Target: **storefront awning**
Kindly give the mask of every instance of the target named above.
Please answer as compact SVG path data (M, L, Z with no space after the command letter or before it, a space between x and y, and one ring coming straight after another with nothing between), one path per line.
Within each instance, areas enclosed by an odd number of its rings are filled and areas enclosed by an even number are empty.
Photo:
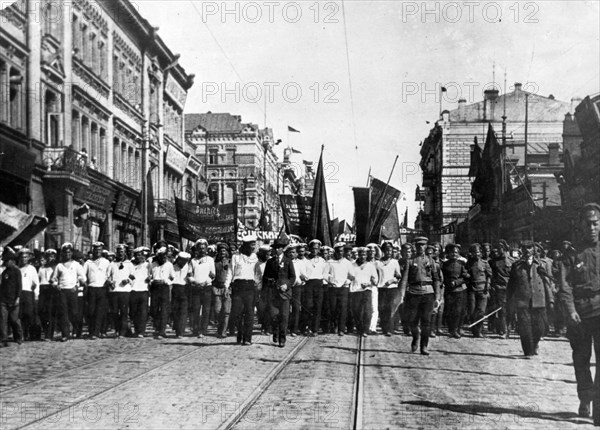
M45 229L48 224L47 218L23 212L12 206L0 202L0 245L4 246L9 245L24 245L43 230Z

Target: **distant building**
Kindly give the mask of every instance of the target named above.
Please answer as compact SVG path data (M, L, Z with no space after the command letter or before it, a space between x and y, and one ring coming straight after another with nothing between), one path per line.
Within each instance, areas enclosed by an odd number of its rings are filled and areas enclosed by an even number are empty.
M271 128L261 129L255 124L243 123L240 116L227 113L185 114L185 135L188 142L195 147L196 156L203 159L208 183L207 197L214 204L232 203L236 199L238 206L238 218L249 230L258 228L262 213L268 214L272 221L272 229L277 230L282 224L279 207L279 192L283 187L283 171L272 148L278 143L273 140L273 132Z
M506 143L504 168L509 172L512 189L521 185L521 178L529 177L532 198L539 207L561 206L553 173L562 168L563 126L564 117L571 109L571 104L555 100L553 96L545 97L524 91L520 83L516 83L512 92L500 96L498 90L486 90L482 101L468 105L465 99L459 100L457 109L443 112L441 117L422 144L420 164L423 172L423 183L417 198L424 202L423 210L418 219L420 226L425 232L437 230L455 221L471 220L468 230L464 226L458 230L465 240L489 240L503 233L498 230L501 223L496 215L489 219L479 216L481 209L471 196L471 186L473 178L468 177L475 140L482 150L490 123L501 143L502 117L506 111ZM528 101L527 151L525 151L525 111L526 97ZM530 224L520 226L524 231L514 231L515 237L529 235ZM455 237L441 237L434 235L437 240L450 241Z

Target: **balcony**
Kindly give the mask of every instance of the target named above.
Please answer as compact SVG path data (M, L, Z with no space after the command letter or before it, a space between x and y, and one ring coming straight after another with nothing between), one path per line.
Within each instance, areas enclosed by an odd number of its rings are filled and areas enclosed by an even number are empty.
M87 154L79 152L69 147L48 147L44 149L42 162L45 168L44 179L70 182L76 185L83 186L89 186L90 184L88 173L88 165L89 163Z
M154 221L159 222L171 222L177 224L177 218L175 202L170 200L154 200Z

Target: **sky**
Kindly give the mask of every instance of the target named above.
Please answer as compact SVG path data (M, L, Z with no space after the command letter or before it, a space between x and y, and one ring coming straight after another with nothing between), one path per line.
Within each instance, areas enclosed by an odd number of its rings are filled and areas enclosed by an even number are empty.
M197 78L187 98L186 113L223 112L240 115L243 121L273 128L275 137L284 141L276 150L281 157L283 147L290 145L303 152L294 160L300 165L303 159L317 162L322 144L328 197L333 217L352 221L354 210L352 186L366 186L368 173L386 182L397 155L399 159L389 183L407 194L398 206L401 219L407 207L411 227L420 207L414 200L415 188L421 182L419 145L438 118L440 106L439 87L449 87L442 100L443 109L455 109L461 96L469 103L480 101L486 85L494 82L503 87L506 72L509 93L514 82L522 82L525 90L564 101L600 92L600 1L487 2L416 2L347 0L343 1L259 1L253 2L213 1L139 0L132 2L151 24L159 27L159 34L174 53L181 53L180 64ZM301 132L288 134L288 125Z

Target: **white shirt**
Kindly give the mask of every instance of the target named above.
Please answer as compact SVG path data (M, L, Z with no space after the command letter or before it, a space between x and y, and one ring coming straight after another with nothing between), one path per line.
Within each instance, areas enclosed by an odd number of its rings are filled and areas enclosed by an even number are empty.
M153 281L162 281L171 286L172 281L175 277L174 268L172 263L167 260L163 265L159 265L156 261L152 262L151 269L151 275Z
M262 280L264 273L266 265L266 261L264 262L259 261L256 263L255 270L255 277L259 291L262 287Z
M316 257L305 260L305 271L306 277L310 280L321 280L325 283L328 278L329 268L328 262L320 256L316 256Z
M297 286L302 285L305 283L302 279L301 276L307 277L306 276L306 260L304 259L299 259L297 258L293 260L293 264L296 276L295 283L294 281L294 286Z
M339 259L341 260L329 260L329 282L335 287L346 287L349 283L352 270L352 263L348 260L344 258Z
M53 273L52 278L54 282L58 287L60 289L71 289L77 286L78 281L82 283L85 282L86 276L83 267L76 261L71 261L68 263L58 263Z
M150 268L150 263L146 262L133 266L133 274L135 278L132 282L131 290L134 291L141 292L148 291L148 279L151 275Z
M374 264L370 262L365 261L360 265L356 263L357 262L352 263L352 274L354 278L350 285L350 292L357 292L369 290L373 289L374 285L377 285L378 279L377 269ZM362 284L368 284L368 287L363 288Z
M259 261L257 256L254 252L249 256L248 256L241 253L232 255L231 261L232 281L233 282L237 280L243 280L256 281L255 271L255 267L258 261Z
M108 279L112 281L114 286L113 292L131 292L131 285L132 281L130 277L133 273L134 265L128 260L120 262L111 262L108 271Z
M40 284L38 274L35 268L32 265L28 264L20 269L22 277L22 291L34 291L36 299L39 295L39 286Z
M378 263L378 267L380 275L379 283L378 288L398 288L398 279L402 278L401 272L398 260L391 258L385 261L381 260ZM389 285L385 286L385 282L392 281Z
M87 282L89 287L104 287L105 283L108 278L108 270L111 263L106 259L101 257L95 260L89 260L84 263L83 269L87 278Z
M216 272L214 260L211 256L205 256L197 260L196 258L192 259L189 265L189 276L192 281L197 282L201 286L212 285L212 279L210 275L213 277L215 277Z
M174 269L174 274L175 274L173 282L174 285L186 285L188 281L187 279L189 274L190 274L190 265L187 263L182 266L184 267L180 267L177 265L173 265Z
M48 267L40 267L39 271L38 272L38 276L40 283L40 285L49 285L52 274L54 270L54 267Z

